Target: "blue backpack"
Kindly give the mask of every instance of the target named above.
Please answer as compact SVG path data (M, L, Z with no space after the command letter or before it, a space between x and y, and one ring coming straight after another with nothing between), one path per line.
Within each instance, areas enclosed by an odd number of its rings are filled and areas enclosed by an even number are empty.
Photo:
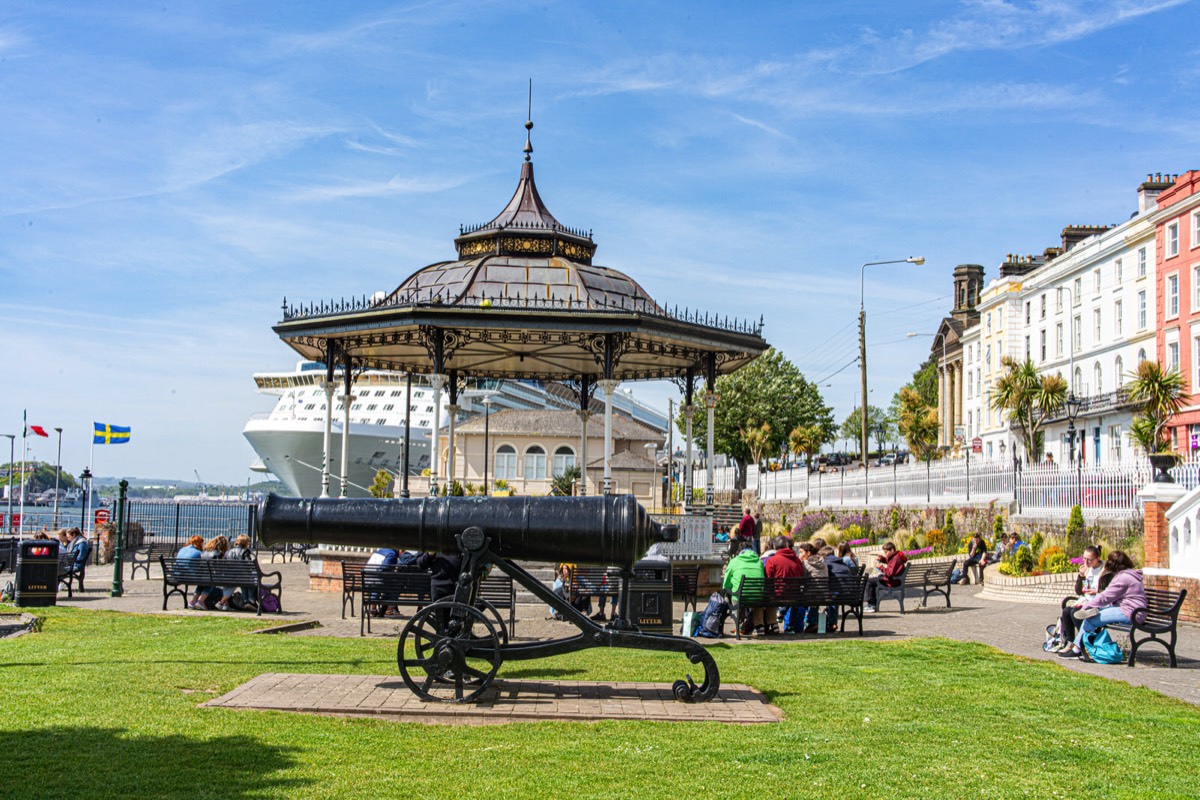
M720 592L714 592L711 596L702 615L700 626L696 636L708 638L720 638L723 634L723 628L730 611L730 605Z
M1118 664L1124 661L1124 651L1113 641L1106 628L1087 634L1083 637L1083 645L1087 652L1096 663L1107 664Z

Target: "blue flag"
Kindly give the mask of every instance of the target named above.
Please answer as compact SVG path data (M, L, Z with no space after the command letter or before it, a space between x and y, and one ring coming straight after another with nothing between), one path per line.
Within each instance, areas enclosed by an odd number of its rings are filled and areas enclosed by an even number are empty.
M131 428L127 426L120 426L94 422L94 435L93 444L120 444L129 442L130 438Z

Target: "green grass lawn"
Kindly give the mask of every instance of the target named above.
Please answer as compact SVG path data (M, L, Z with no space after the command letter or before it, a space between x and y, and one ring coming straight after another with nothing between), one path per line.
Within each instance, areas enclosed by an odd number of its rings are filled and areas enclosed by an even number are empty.
M725 683L745 682L764 690L786 715L783 723L759 726L635 722L551 723L453 727L197 707L262 672L396 674L395 641L244 635L262 621L216 617L144 616L47 608L42 632L0 642L0 797L340 797L610 797L617 798L834 797L841 799L900 797L1196 797L1200 783L1200 710L1150 691L1005 654L988 647L935 639L890 644L843 639L797 646L761 644L714 649ZM691 667L682 656L617 650L502 665L500 676L672 682Z

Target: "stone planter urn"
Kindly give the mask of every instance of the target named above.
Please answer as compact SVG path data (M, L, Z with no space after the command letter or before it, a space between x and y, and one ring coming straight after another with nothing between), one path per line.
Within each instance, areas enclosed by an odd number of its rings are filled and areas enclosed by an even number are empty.
M1174 478L1170 475L1169 470L1177 464L1178 458L1174 453L1158 453L1149 455L1149 459L1154 472L1152 479L1152 483L1175 483Z

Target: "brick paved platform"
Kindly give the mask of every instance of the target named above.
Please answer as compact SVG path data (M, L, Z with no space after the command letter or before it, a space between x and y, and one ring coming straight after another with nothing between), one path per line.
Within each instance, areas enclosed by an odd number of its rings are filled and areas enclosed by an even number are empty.
M669 684L554 681L497 680L479 702L460 705L424 702L411 693L398 676L266 673L203 705L207 707L285 711L350 716L382 717L399 721L444 724L499 724L513 722L565 720L573 721L632 720L689 722L712 721L742 724L760 724L780 721L782 714L760 691L743 684L722 685L716 699L706 703L685 703L674 701Z

